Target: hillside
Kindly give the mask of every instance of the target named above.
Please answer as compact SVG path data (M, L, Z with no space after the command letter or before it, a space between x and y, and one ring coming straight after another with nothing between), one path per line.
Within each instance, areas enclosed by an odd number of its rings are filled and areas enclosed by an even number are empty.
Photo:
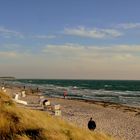
M91 132L87 130L79 128L77 128L74 126L63 121L62 119L50 116L50 115L44 112L38 111L29 110L29 109L18 108L8 96L0 92L0 140L113 140L110 137L100 133L95 132Z

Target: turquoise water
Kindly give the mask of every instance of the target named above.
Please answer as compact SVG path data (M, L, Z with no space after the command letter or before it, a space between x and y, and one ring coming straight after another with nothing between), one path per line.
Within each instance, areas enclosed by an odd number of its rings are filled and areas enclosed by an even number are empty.
M35 79L21 79L12 81L14 84L18 84L22 85L31 86L35 88L37 87L41 89L43 93L49 96L62 97L65 90L67 90L68 96L70 98L84 99L93 100L103 101L119 103L123 104L140 106L140 81L136 81L114 80L53 80Z

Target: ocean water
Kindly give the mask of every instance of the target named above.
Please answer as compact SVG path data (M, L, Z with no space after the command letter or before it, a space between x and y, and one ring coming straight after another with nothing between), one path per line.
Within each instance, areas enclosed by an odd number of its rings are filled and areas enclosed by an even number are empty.
M140 106L140 81L136 81L120 80L54 80L34 79L19 79L17 80L9 81L10 83L18 85L23 86L29 87L36 88L38 87L42 92L42 94L53 97L63 97L64 90L65 91L67 91L68 97L71 98L82 99L93 100L102 101L111 102L129 105L134 106Z

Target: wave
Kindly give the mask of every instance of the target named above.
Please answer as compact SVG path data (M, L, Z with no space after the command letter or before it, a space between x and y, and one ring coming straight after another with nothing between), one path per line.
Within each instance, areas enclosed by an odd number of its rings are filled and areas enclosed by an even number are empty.
M42 94L53 97L63 97L64 90L67 90L69 98L87 99L92 100L107 101L124 104L140 104L140 81L129 81L131 82L125 81L126 82L120 81L93 81L69 80L39 80L27 79L23 79L25 80L21 80L7 81L7 83L19 86L33 87L34 88L38 87L42 92Z

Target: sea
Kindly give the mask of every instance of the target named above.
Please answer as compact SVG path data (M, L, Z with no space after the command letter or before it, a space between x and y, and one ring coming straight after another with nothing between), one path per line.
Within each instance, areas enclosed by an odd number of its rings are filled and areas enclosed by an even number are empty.
M109 102L123 104L130 106L135 106L140 107L140 80L92 80L57 80L40 79L18 79L14 80L6 81L7 85L9 82L10 84L34 88L35 89L36 88L40 89L43 95L46 95L52 97L56 97L63 98L64 91L65 92L67 92L67 98L76 99L80 99Z

